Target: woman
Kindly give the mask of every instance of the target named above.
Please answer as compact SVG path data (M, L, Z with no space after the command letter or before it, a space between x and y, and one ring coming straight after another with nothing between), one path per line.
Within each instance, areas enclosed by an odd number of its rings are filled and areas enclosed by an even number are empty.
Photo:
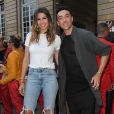
M7 71L7 75L1 80L0 79L0 84L4 85L8 84L9 93L11 98L12 103L16 110L16 114L20 114L21 111L23 106L23 100L21 95L19 94L18 89L19 82L21 74L22 65L23 57L23 52L20 48L21 42L21 40L14 36L10 36L10 42L12 46L11 45L12 51L8 56L6 66Z
M3 106L4 112L2 113L7 114L12 114L13 109L11 101L11 98L9 93L8 84L4 84L6 85L0 85L0 93L1 99ZM11 51L12 44L11 46L9 41L8 43L8 45L7 49L4 50L6 50L3 56L2 64L6 66L7 60L7 58L9 54L12 50ZM3 75L2 76L3 78Z
M24 106L22 113L25 111L25 114L33 114L37 104L37 100L40 94L41 90L42 90L44 101L44 106L43 113L48 114L54 114L54 109L56 96L58 88L58 85L56 77L57 77L55 70L55 66L53 61L53 57L54 57L57 64L58 64L58 53L60 46L61 41L59 36L55 35L55 31L53 26L52 24L52 20L48 10L45 8L39 8L35 13L34 23L33 24L32 28L32 32L29 33L26 38L25 45L25 54L23 63L22 72L20 83L20 87L19 90L21 94L24 94ZM28 66L29 65L28 79L27 80L25 90L25 94L24 91L24 79Z

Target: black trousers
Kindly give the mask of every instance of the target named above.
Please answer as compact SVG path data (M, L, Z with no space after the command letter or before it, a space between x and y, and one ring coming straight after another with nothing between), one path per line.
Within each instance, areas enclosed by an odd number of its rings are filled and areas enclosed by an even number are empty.
M93 94L90 89L89 89L76 93L71 93L67 92L66 96L69 109L70 113L71 114L95 114L95 98Z
M106 114L112 114L112 105L114 93L114 90L108 90L106 93Z

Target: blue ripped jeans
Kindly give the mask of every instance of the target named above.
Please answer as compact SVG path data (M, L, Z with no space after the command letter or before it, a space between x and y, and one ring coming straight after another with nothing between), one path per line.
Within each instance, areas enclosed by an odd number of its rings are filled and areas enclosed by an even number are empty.
M40 94L41 90L42 90L44 101L44 109L50 109L50 114L54 114L54 109L56 96L58 89L57 75L54 69L40 68L36 69L32 68L29 68L28 78L26 84L24 99L24 106L25 110L32 110L34 112L35 109L37 104L37 100ZM45 112L43 113L45 114Z

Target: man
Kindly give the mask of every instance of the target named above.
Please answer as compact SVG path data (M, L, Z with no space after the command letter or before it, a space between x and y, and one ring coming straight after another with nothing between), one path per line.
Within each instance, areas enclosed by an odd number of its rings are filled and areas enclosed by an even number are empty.
M101 93L102 103L103 104L100 111L100 114L107 114L105 113L106 105L106 94L107 90L110 90L111 89L111 85L114 84L114 44L106 40L108 36L109 32L109 29L107 24L105 23L99 23L97 28L98 36L99 40L111 46L112 48L108 62L108 63L105 68L101 78L100 89ZM100 62L100 58L101 57L97 56L97 61L99 65ZM114 114L114 108L112 108L112 113L110 114ZM114 104L114 99L113 101L113 106Z
M66 7L61 7L61 8L57 10L56 16L57 18L57 22L61 29L63 29L63 35L61 36L62 42L62 43L59 56L59 93L60 91L59 100L59 108L60 114L65 114L65 102L67 99L67 103L69 108L70 114L95 114L95 106L96 102L98 107L102 105L102 103L100 95L100 91L98 90L100 82L100 77L108 60L111 47L99 41L91 32L81 29L76 28L73 24L73 17L70 10ZM98 70L96 59L96 54L100 55L101 59L99 68Z

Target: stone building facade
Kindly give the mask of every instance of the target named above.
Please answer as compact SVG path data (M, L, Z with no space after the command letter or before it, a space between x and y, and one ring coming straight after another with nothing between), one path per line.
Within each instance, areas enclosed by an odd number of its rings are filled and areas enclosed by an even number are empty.
M9 36L10 35L17 34L21 35L23 39L24 39L27 33L31 30L31 26L34 18L34 11L39 7L47 7L49 10L52 16L53 14L53 0L0 0L0 10L1 8L0 13L0 33L2 33L6 38L6 40Z
M79 20L79 26L92 30L94 33L97 23L105 21L114 20L114 0L75 0L0 0L0 33L2 33L6 38L6 40L9 36L10 35L14 34L18 34L22 36L23 40L24 39L27 33L31 30L31 26L33 21L34 16L33 15L36 8L40 7L44 7L48 8L54 20L55 20L55 12L58 6L62 4L62 5L67 4L65 5L70 5L71 9L73 9L74 15L77 20ZM77 9L75 8L78 7ZM76 13L74 12L77 11Z
M98 10L98 22L107 21L114 20L114 0L98 0L97 4Z

